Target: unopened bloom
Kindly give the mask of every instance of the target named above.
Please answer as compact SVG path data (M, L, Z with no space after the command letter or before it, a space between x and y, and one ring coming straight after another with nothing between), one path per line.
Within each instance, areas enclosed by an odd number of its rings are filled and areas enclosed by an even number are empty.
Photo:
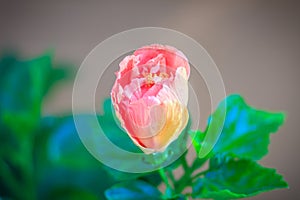
M136 145L147 154L151 153L164 151L169 144L177 138L185 127L189 117L187 109L188 95L188 79L190 72L190 67L187 58L178 50L173 47L154 44L155 45L146 46L136 50L133 54L124 58L119 65L120 69L116 74L117 77L111 92L112 101L116 112L116 115L120 121L122 126Z

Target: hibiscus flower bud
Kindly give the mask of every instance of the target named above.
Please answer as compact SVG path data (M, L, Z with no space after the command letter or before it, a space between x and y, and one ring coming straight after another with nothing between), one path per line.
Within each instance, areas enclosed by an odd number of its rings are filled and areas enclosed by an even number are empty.
M111 92L111 96L116 115L120 121L121 125L126 131L135 144L144 152L147 154L164 151L169 144L177 138L186 126L189 117L187 108L188 96L188 79L190 72L190 67L187 59L183 53L173 47L154 44L155 45L146 46L136 50L132 55L126 56L120 64L120 69L116 74L117 77Z

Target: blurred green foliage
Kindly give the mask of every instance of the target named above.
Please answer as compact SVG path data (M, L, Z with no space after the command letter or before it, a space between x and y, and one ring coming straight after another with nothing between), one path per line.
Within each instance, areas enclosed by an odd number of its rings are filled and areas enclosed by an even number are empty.
M35 162L34 151L36 138L42 125L42 121L41 112L43 99L51 87L56 81L65 77L66 71L62 68L54 68L50 55L44 55L34 59L25 61L18 59L16 54L10 53L4 55L0 61L0 147L0 196L16 199L34 199L36 195L37 179L35 173L38 167L38 161Z
M70 67L54 63L52 54L46 54L30 60L22 60L18 58L17 54L11 53L2 56L0 62L0 198L5 199L95 199L104 199L104 190L121 179L125 180L139 177L136 175L132 177L104 166L90 155L82 144L76 132L72 116L42 116L41 112L44 98L49 92L52 86L58 81L67 78ZM99 119L103 123L109 123L109 116L100 116ZM148 176L149 180L155 180L156 183L160 182L160 178ZM116 129L113 134L119 135L121 130ZM112 134L111 138L118 138ZM111 176L113 174L119 176Z

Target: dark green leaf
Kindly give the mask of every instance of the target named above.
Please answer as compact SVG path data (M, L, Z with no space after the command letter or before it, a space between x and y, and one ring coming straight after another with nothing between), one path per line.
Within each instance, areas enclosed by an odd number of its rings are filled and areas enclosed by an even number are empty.
M192 139L192 143L197 153L198 154L202 146L201 146L205 137L205 132L201 132L200 130L195 130L197 131L189 131L189 134Z
M199 178L193 185L193 196L196 198L226 199L242 198L255 195L261 192L263 192L281 188L287 188L287 183L283 179L281 175L277 174L274 169L265 168L261 166L253 161L247 160L243 160L231 159L218 167L207 172L203 178Z
M183 194L178 194L176 195L175 195L167 199L168 200L188 200L188 197Z
M33 131L37 126L39 122L41 111L42 102L43 98L53 84L59 79L64 77L67 71L62 68L54 68L54 64L52 62L52 55L46 54L31 60L26 60L24 61L19 59L14 55L4 56L0 61L0 120L16 134L21 135L25 135Z
M105 191L105 195L107 199L112 200L139 200L137 199L146 200L160 200L161 198L161 193L153 186L148 183L145 182L140 180L135 180L137 181L132 181L124 182L117 184Z
M153 172L149 173L151 174L140 174L142 175L139 179L144 181L154 186L158 186L162 181L161 177L157 171Z
M104 198L104 190L111 186L114 182L113 178L109 176L104 166L91 155L85 148L81 142L75 128L75 126L72 116L68 117L47 117L42 119L41 128L38 134L36 134L35 155L35 159L36 167L35 172L38 178L39 186L39 197L43 199L52 195L53 191L57 196L56 191L67 186L70 188L74 187L83 190L87 190L103 198Z
M274 133L278 130L279 126L283 124L284 120L284 114L280 113L273 113L261 110L258 110L246 104L242 97L238 95L230 95L220 105L215 113L212 114L211 118L218 118L218 114L223 112L218 112L218 109L222 108L222 104L226 103L226 116L224 125L220 136L210 155L211 156L218 153L224 153L234 155L241 158L246 158L256 160L261 159L268 151L270 133ZM196 136L193 143L198 153L203 145L203 133L197 132ZM215 123L211 124L209 122L209 126L222 126L222 124Z
M36 141L37 148L45 148L42 150L40 149L35 152L39 154L44 153L47 154L40 157L47 159L53 165L60 165L68 167L77 168L95 167L99 167L100 162L95 159L86 149L83 145L76 131L75 125L72 116L66 117L46 117L42 119L41 124L41 133L37 136Z
M209 168L211 169L215 169L228 162L233 158L229 156L224 153L223 154L219 153L220 154L215 154L214 156L209 159Z
M98 196L91 192L87 190L83 190L82 188L70 187L60 187L62 188L57 188L51 192L51 194L47 197L44 199L49 200L54 200L52 199L59 200L98 200L99 198Z
M52 56L47 54L31 60L21 60L16 54L12 53L3 56L0 60L0 147L0 164L4 170L0 170L0 194L11 198L24 199L32 199L35 192L35 173L32 156L35 133L38 128L40 123L42 102L45 95L54 82L63 77L61 68L55 68L52 62Z

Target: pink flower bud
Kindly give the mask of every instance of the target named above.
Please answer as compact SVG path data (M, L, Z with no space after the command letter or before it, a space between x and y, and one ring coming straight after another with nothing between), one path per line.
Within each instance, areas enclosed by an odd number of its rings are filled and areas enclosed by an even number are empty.
M183 53L173 47L155 44L143 47L135 51L133 55L129 55L123 59L120 64L120 69L116 74L117 78L112 89L111 94L113 105L116 111L116 115L120 121L122 126L136 145L147 154L151 153L164 151L169 144L176 139L185 127L189 117L187 108L188 96L188 79L190 72L190 67L187 59Z

